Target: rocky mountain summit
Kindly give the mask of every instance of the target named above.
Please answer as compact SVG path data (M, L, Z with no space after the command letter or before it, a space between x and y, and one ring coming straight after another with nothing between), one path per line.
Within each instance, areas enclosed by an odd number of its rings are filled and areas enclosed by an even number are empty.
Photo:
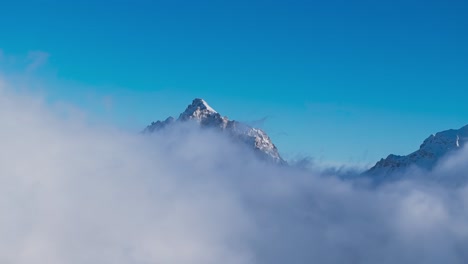
M243 123L233 120L229 120L227 116L222 116L210 106L203 99L197 98L192 101L192 102L179 116L177 119L170 117L163 121L159 121L153 122L144 129L144 133L153 133L179 122L195 122L202 127L216 129L226 134L236 141L251 147L261 158L280 164L287 164L281 157L276 147L272 142L268 135L261 129L251 127Z
M439 160L448 154L460 150L465 145L468 140L468 125L458 129L452 129L436 133L430 136L423 142L418 150L406 156L390 155L386 158L381 160L364 174L370 175L387 175L399 172L403 172L413 166L429 170L435 166Z

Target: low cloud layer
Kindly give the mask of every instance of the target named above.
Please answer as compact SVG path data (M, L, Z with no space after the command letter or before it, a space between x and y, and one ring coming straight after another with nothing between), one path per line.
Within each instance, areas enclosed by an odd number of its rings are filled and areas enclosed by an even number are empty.
M468 189L462 179L456 184L439 184L437 180L426 180L424 172L415 172L404 179L375 187L370 187L357 180L345 181L335 176L324 176L302 169L280 167L258 161L250 152L213 131L200 130L188 124L150 136L127 133L111 127L90 126L81 115L62 108L44 105L38 98L16 94L4 87L0 89L0 194L0 264L64 264L147 264L151 263L196 264L370 263L468 263ZM462 151L456 156L449 158L427 175L432 179L443 179L448 176L458 179L468 178L467 151Z

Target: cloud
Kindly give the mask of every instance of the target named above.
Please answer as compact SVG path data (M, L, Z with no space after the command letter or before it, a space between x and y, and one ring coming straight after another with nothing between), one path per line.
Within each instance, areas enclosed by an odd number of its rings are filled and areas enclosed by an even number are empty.
M265 116L259 119L245 122L243 122L253 127L260 127L264 126L265 122L268 122L266 121L270 118L269 116Z
M199 264L369 263L466 263L468 259L466 248L468 241L468 187L463 183L453 186L426 180L420 175L374 187L353 180L345 181L333 176L324 176L307 170L275 166L258 161L250 152L213 131L200 130L187 123L151 136L127 133L114 128L90 125L79 114L66 112L68 108L47 105L40 99L23 94L14 93L11 88L0 88L0 192L2 196L0 203L0 262L11 264L41 263L138 264L146 263ZM466 167L462 161L468 154L462 151L459 156L449 159L432 172L432 176L465 175Z
M42 66L46 64L50 56L50 54L46 52L40 51L30 51L27 56L28 64L26 68L27 73L28 72L32 72L36 70Z
M102 103L104 107L105 110L109 112L110 111L113 109L114 104L114 100L112 96L104 96L102 99Z
M46 65L51 54L43 51L30 51L26 54L20 54L8 53L0 49L0 62L2 67L2 71L9 72L10 80L15 74L18 75L18 78L25 78L29 74L33 73L37 70Z

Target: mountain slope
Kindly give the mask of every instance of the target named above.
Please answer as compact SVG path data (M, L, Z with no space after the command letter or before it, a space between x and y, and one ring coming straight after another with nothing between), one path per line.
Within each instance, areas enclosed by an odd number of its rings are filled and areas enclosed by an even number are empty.
M240 122L234 121L222 116L212 108L202 99L197 98L193 100L191 104L181 113L177 119L170 117L163 121L159 121L153 122L145 128L144 133L151 133L156 132L178 122L196 122L202 127L218 129L225 133L238 142L245 144L250 147L262 158L280 164L287 164L281 157L276 147L266 133L260 129L254 128Z
M368 175L386 175L403 172L413 166L429 170L433 168L442 157L452 152L457 151L463 147L468 140L468 125L457 130L453 129L439 132L430 136L423 142L418 150L406 156L400 156L391 154L386 159L382 159L378 162L372 168L364 173Z

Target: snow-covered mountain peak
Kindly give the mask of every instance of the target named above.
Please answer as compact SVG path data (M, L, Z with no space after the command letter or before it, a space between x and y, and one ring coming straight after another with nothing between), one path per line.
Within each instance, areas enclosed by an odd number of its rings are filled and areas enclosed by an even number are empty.
M276 147L268 136L263 130L251 127L248 125L234 120L230 120L226 117L221 116L220 114L211 107L202 99L196 98L187 107L184 112L180 114L177 120L171 117L168 118L164 121L159 121L153 122L145 128L144 133L152 133L167 127L177 122L196 121L201 127L217 129L226 134L236 141L244 144L250 147L263 158L281 164L287 164L281 157Z
M402 172L412 166L418 167L424 169L432 169L441 158L454 151L461 149L468 141L468 125L458 129L453 129L447 130L433 134L426 138L420 146L419 150L405 156L394 155L392 154L385 159L381 159L377 164L365 173L375 175L385 175L397 172Z
M217 115L218 113L213 108L209 106L205 100L198 98L197 98L193 100L191 104L187 106L186 110L182 113L180 114L179 119L184 120L192 119L199 120L203 119L207 117Z

